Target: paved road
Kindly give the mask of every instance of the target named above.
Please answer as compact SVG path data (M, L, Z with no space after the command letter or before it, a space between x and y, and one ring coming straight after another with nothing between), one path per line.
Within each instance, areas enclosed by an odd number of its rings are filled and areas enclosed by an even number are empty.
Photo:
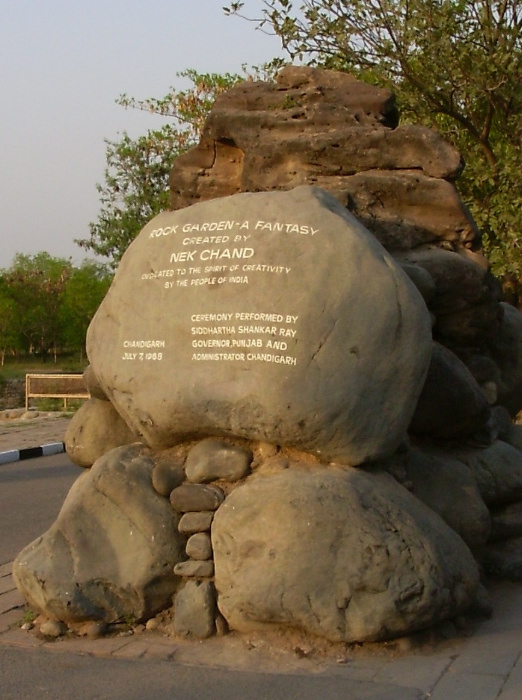
M0 565L13 560L24 547L48 529L54 520L71 485L81 472L80 468L74 465L64 453L43 458L0 465Z
M365 683L337 675L316 676L308 674L287 674L257 673L185 666L168 661L96 659L59 653L0 649L0 663L2 667L1 700L21 700L28 698L62 700L178 700L420 700L426 696L417 689L396 685L391 694L389 684Z

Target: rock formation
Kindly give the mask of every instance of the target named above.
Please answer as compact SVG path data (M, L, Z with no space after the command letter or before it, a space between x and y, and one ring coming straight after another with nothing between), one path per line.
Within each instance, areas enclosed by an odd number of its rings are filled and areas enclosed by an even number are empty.
M237 194L158 216L146 227L122 261L110 291L89 328L88 350L91 363L106 395L129 426L155 448L169 447L190 436L231 435L288 446L354 465L392 453L401 442L422 389L431 353L431 324L424 302L414 285L371 234L332 197L320 189L303 186L287 192ZM161 321L150 309L169 312ZM161 377L160 392L150 386ZM175 366L175 371L163 374L164 366ZM365 294L361 294L361 279L366 280ZM127 301L133 296L132 311Z
M460 155L435 132L413 125L399 126L393 95L340 73L287 66L273 83L244 83L217 98L199 144L175 161L171 175L172 209L151 220L125 253L113 284L89 329L87 382L93 397L73 419L65 441L71 458L87 470L74 487L54 527L17 557L13 576L29 601L48 616L71 624L89 618L112 622L127 615L143 620L172 605L174 633L205 638L226 626L239 631L285 626L344 642L387 639L432 625L469 610L481 597L480 568L522 580L522 431L512 420L522 408L522 316L500 300L500 288L480 250L480 235L454 184L463 166Z
M133 445L112 450L76 481L66 499L57 520L44 535L26 548L17 560L14 571L19 587L25 591L30 604L56 619L70 623L92 619L114 622L127 618L146 619L168 606L178 580L172 571L183 552L183 540L177 529L178 518L166 500L157 494L150 483L153 461L143 446Z

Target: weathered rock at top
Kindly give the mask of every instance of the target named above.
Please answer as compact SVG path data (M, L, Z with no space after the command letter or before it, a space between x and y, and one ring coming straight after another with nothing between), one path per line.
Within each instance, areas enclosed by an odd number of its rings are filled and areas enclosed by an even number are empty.
M173 567L184 557L182 539L177 530L178 517L167 500L154 491L151 481L153 462L148 450L142 446L134 445L114 450L99 460L75 482L66 499L57 520L46 533L24 549L14 561L13 576L17 587L32 606L49 617L68 622L91 620L114 622L127 618L144 619L169 606L180 579L173 574Z
M129 425L152 447L167 447L190 437L230 435L295 447L331 459L356 464L393 452L404 435L423 384L431 353L431 323L424 303L414 285L370 233L332 197L318 188L302 187L289 192L247 193L202 203L176 212L162 213L147 225L125 253L111 287L90 326L87 341L89 358L102 388Z
M214 562L210 560L186 560L175 565L174 569L174 573L178 576L190 578L207 578L214 575Z
M472 245L479 236L477 228L453 185L444 180L454 180L463 168L460 154L434 131L421 126L407 125L397 127L398 115L392 93L361 82L345 73L302 67L286 66L273 82L244 82L218 97L207 119L200 144L176 159L171 172L171 208L178 209L200 201L247 191L290 189L303 184L317 185L329 191L370 229L386 247L401 249L434 241L447 240L459 245Z
M472 244L480 234L468 211L464 206L454 186L445 180L430 178L420 173L411 171L386 171L374 170L362 172L344 179L336 178L327 179L323 177L317 178L317 185L327 189L361 221L380 241L390 251L411 249L421 245L445 241L457 244Z
M247 632L268 627L299 628L334 641L353 641L380 640L409 633L453 616L471 604L479 579L478 571L471 554L460 538L436 515L387 475L369 474L357 469L301 468L294 464L290 469L268 476L253 476L233 491L215 515L212 530L216 583L219 609L232 629Z

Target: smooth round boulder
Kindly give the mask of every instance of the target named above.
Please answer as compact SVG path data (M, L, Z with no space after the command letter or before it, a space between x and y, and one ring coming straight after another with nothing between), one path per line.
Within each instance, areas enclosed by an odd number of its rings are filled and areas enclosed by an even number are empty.
M503 317L499 332L490 346L491 353L500 370L500 374L498 403L506 407L512 417L516 416L518 412L522 410L522 314L514 307L506 303L502 303Z
M108 401L108 398L103 391L98 382L91 365L88 365L83 373L83 381L91 397L97 398L103 400Z
M136 442L138 438L131 430L109 401L93 397L84 403L73 416L67 428L64 440L66 452L73 463L80 467L89 468L103 455L118 447Z
M241 480L249 473L253 455L251 451L219 440L208 439L199 442L188 453L185 465L187 481L194 483L204 483L221 479L232 482Z
M429 301L429 307L436 317L434 332L449 344L480 346L494 339L498 333L502 319L501 292L500 284L488 268L478 263L477 258L430 246L426 246L398 254L394 256L403 264L418 265L430 274L435 283L436 293Z
M30 605L50 618L72 623L94 620L111 623L131 618L135 620L146 619L169 606L180 581L173 571L174 567L184 557L183 537L177 531L178 517L166 498L159 496L153 488L151 480L153 461L148 449L139 444L112 450L77 479L70 491L55 522L47 532L25 548L17 557L13 566L13 578L19 590Z
M506 442L497 439L494 443L483 449L478 449L462 447L453 449L454 458L464 463L471 471L483 499L488 506L494 506L511 503L522 499L522 452Z
M475 479L467 466L453 457L451 452L425 446L421 448L413 447L409 453L405 468L410 492L440 516L464 541L473 552L479 551L488 540L491 530L491 519L489 511L481 496Z
M189 438L228 435L297 448L330 460L359 464L393 452L403 437L423 384L431 353L431 326L428 311L417 289L375 238L329 194L318 188L305 186L286 192L243 193L160 214L145 227L125 253L111 287L89 327L87 342L89 360L102 388L129 425L152 447L164 448Z
M348 642L378 640L406 634L454 616L471 604L479 581L477 566L469 550L458 535L435 514L385 473L368 474L359 469L309 468L293 463L289 469L267 476L253 476L231 493L216 513L212 527L212 534L218 607L232 629L245 632L266 628L293 627L336 641Z
M446 347L438 343L434 343L431 361L426 380L418 401L409 429L413 433L441 439L466 438L485 430L491 413L489 405L483 391L473 376L461 360Z

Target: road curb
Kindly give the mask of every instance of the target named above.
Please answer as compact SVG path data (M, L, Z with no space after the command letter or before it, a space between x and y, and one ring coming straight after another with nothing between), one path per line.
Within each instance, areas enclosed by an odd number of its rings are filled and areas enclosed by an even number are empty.
M65 451L65 446L63 442L56 442L42 445L35 447L25 448L17 450L12 450L0 452L0 465L28 459L30 459L62 453Z

